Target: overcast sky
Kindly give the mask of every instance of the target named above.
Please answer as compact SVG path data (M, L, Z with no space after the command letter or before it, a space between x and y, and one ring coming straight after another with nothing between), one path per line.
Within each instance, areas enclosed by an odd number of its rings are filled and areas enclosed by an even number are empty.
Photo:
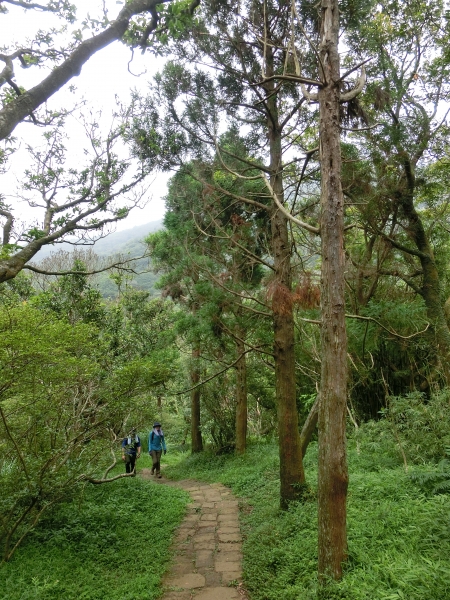
M128 63L131 57L131 51L117 41L108 47L100 51L85 64L79 77L73 78L69 83L76 86L76 93L71 93L65 88L56 94L49 103L53 107L70 107L83 97L87 102L85 111L102 112L102 123L106 131L112 120L112 113L116 105L116 95L122 102L127 103L131 88L137 88L145 92L154 73L161 69L163 62L147 53L143 56L137 51L129 70L140 76L133 76L128 70ZM8 5L8 15L0 15L1 36L0 45L6 45L15 42L25 45L25 37L32 37L38 29L48 30L49 26L61 27L62 22L48 14L31 11ZM30 124L20 124L12 134L21 141L21 151L12 157L7 175L2 177L2 191L10 205L18 202L12 198L18 183L22 178L27 159L24 147L26 143L41 144L42 130ZM162 218L164 211L164 204L161 198L166 192L167 174L156 174L149 191L151 199L145 209L132 211L129 217L118 224L117 229L121 230ZM74 150L81 147L85 143L78 117L79 112L68 118L66 132L69 137L68 147ZM43 79L46 74L45 70L32 68L24 70L16 66L16 84L29 88ZM98 16L103 3L96 0L76 0L77 14L80 21L89 13L91 17ZM120 10L122 3L106 0L111 20ZM77 29L79 25L69 25L69 32ZM23 205L22 211L30 210Z

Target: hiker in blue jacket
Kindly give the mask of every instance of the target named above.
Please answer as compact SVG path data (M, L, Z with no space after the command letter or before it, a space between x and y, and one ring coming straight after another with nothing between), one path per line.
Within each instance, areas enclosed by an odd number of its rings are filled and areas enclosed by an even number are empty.
M166 446L164 438L164 434L161 428L161 423L155 422L152 429L149 434L148 441L148 445L149 453L152 458L152 465L151 474L157 476L155 477L161 478L160 467L160 461L162 452L166 453Z

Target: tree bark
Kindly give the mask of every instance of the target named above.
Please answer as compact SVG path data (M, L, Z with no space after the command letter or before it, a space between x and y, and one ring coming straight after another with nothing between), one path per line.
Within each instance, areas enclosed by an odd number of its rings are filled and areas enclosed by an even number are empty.
M419 291L423 298L426 306L428 319L432 325L434 337L434 343L440 363L440 367L447 386L450 386L450 332L441 298L439 273L437 268L433 251L421 219L414 206L415 177L411 166L408 162L405 167L408 182L409 192L402 195L400 203L408 222L407 231L408 235L413 241L418 251L423 274L422 285Z
M303 459L304 457L308 446L311 440L313 434L317 426L318 420L319 409L320 399L320 394L318 394L314 403L301 430L300 438L302 455Z
M235 422L236 426L236 444L235 449L237 454L242 455L245 453L246 449L247 427L247 379L245 346L242 340L238 339L236 346L237 353L240 358L236 365L236 399L237 397Z
M319 418L318 517L318 563L319 579L324 583L326 578L339 579L342 575L342 564L347 555L346 520L346 501L348 481L345 428L347 385L347 341L345 321L344 278L345 259L344 254L344 202L341 184L341 163L339 114L340 96L340 63L338 51L339 23L338 0L321 0L320 46L319 51L322 86L319 90L321 183L321 247L322 251L321 284L322 325L321 332L322 352Z
M295 360L295 336L291 287L291 250L289 240L287 217L274 205L271 216L271 241L275 279L272 300L274 340L274 353L280 468L280 507L286 510L290 501L301 499L305 480L301 450L296 399ZM284 194L282 170L282 131L279 122L277 97L273 92L273 82L267 88L269 98L267 102L268 112L268 126L271 176L270 181L273 192L282 204L284 200ZM274 73L272 48L269 44L266 55L266 76L271 77Z
M201 419L200 400L201 396L200 387L198 386L191 391L191 452L195 453L203 451L203 444L201 432ZM199 367L200 351L199 347L195 347L192 351L191 382L194 387L200 382L200 369Z

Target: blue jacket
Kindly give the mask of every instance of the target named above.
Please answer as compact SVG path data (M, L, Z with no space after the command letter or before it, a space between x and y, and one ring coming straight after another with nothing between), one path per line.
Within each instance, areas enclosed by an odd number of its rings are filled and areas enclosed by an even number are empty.
M158 451L162 450L166 451L166 446L163 432L159 435L156 434L153 429L149 432L148 441L148 446L149 452L153 450Z

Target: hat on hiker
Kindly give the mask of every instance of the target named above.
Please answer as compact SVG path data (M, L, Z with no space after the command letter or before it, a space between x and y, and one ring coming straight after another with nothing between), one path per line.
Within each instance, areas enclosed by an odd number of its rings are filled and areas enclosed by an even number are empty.
M161 427L161 423L157 421L157 423L156 421L153 425L153 427Z

